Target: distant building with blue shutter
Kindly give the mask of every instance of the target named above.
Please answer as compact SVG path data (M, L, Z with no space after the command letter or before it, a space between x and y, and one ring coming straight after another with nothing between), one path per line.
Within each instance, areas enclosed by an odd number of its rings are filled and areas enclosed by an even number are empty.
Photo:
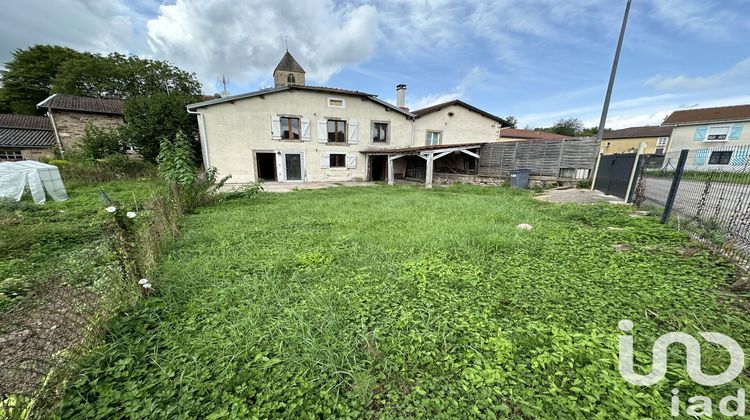
M732 169L739 167L750 167L750 104L744 105L684 110L675 111L666 118L662 124L663 127L673 127L671 139L668 147L666 165L671 160L675 161L681 150L686 149L693 151L686 165L688 169L697 170Z

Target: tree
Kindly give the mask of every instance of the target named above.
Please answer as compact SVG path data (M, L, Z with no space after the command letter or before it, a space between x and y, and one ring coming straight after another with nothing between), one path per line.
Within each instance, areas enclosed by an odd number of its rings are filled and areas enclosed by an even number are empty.
M570 118L566 119L561 119L556 122L552 127L538 129L538 130L547 132L552 133L574 137L579 136L583 129L583 124L580 119L574 118Z
M144 59L134 56L127 56L117 53L102 56L97 54L85 53L74 59L67 61L60 68L52 84L52 92L85 96L102 97L111 96L123 98L161 93L179 93L193 95L200 94L201 86L194 74L182 70L166 62Z
M509 124L511 128L517 128L517 124L518 122L516 118L514 116L510 115L505 118L505 119L508 124Z
M5 64L5 68L0 75L0 81L2 85L0 89L0 109L4 112L10 112L20 114L40 114L44 111L36 109L36 104L48 97L52 83L60 68L67 62L81 55L81 53L66 47L46 45L37 45L24 49L18 49L14 51L12 60Z
M579 136L584 137L593 137L597 135L598 133L598 127L589 127L591 128L586 128L581 131L579 135Z
M124 108L125 124L122 129L125 138L129 144L135 147L145 160L154 161L159 153L161 138L173 139L180 131L190 140L191 147L196 156L200 156L200 146L196 140L197 128L197 121L194 115L186 113L187 104L198 101L198 97L191 95L179 93L168 94L164 93L159 93L148 96L137 96L131 97L125 101Z

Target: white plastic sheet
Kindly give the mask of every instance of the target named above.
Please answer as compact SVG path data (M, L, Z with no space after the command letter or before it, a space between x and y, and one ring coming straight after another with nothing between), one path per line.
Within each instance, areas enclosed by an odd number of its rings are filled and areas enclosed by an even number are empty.
M58 168L54 166L35 161L29 161L7 162L0 162L0 198L13 200L19 202L28 184L33 200L38 204L45 203L47 194L56 201L62 201L67 200L68 196L61 178Z

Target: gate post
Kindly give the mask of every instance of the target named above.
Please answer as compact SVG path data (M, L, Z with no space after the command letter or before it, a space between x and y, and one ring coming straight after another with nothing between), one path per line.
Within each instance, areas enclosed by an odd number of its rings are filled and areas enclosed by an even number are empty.
M597 177L600 164L603 153L599 150L595 163L590 190L592 191L595 189L596 179Z
M689 150L682 148L679 158L670 189L660 221L661 224L665 224L668 220L674 203L681 179L688 155Z

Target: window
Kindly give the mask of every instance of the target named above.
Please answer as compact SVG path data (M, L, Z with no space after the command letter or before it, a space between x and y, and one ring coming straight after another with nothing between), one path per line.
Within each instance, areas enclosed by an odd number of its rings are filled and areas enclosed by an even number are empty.
M656 145L659 146L665 146L667 143L669 137L658 137L657 140Z
M300 118L284 117L280 117L281 135L281 139L292 140L300 140Z
M22 152L19 150L0 150L0 161L18 161L23 160Z
M429 145L437 145L441 144L441 137L442 133L439 131L427 131L426 134L426 144Z
M346 143L346 121L338 120L327 120L328 142L330 143Z
M346 167L346 154L330 154L329 160L330 159L329 167L332 168L342 168Z
M329 98L328 101L328 107L339 108L343 108L345 107L345 103L343 99Z
M373 143L383 143L387 142L388 136L388 123L378 122L374 122L372 130L372 139Z
M289 73L287 77L287 82L290 83L296 83L296 79L294 75L291 73Z
M658 155L664 155L664 148L656 148L655 150L655 154Z
M719 141L726 140L730 130L730 126L714 126L709 128L707 132L707 141Z
M732 156L732 151L715 151L711 153L708 164L724 165L729 164Z

